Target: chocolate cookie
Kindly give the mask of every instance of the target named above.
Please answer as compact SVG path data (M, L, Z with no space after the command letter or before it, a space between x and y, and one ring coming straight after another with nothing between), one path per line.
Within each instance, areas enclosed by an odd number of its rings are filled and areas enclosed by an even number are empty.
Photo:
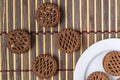
M104 73L102 72L94 72L90 74L87 78L87 80L109 80L108 76Z
M104 58L103 62L103 66L106 72L114 76L120 76L120 52L114 51L112 51L108 53Z
M52 77L50 76L54 75L57 69L57 64L55 59L51 56L46 54L47 55L43 54L40 54L38 57L37 56L33 62L32 69L35 75L42 79Z
M120 78L116 79L119 80L120 80Z
M57 5L56 5L52 3L46 2L48 3L44 3L40 6L38 8L36 12L36 19L40 26L45 27L53 27L59 23L60 19L60 11Z
M56 44L59 49L66 53L71 53L78 49L80 45L80 37L79 33L72 29L65 29L61 31L60 31L57 36L56 39Z
M29 33L23 30L22 30L16 29L18 30L14 30L10 32L6 35L6 45L11 52L13 53L20 54L28 51L31 45L31 37Z

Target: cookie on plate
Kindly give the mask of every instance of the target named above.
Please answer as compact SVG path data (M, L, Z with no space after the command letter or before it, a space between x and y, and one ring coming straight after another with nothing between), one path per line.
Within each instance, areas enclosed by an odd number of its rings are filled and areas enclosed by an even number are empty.
M106 55L103 60L103 66L106 72L112 75L113 76L120 76L120 52L116 51L112 51L107 54Z
M58 48L59 49L64 52L67 53L71 53L75 51L79 48L80 44L80 36L78 32L72 29L63 29L65 30L61 30L56 37L56 44Z
M19 54L24 53L28 51L31 45L31 37L29 33L23 30L17 29L18 30L14 30L10 32L6 35L6 45L11 52L14 53Z
M37 11L36 12L36 19L40 26L45 27L53 27L59 23L60 21L60 11L57 5L52 3L51 3L48 2L44 3L38 7Z
M32 65L32 69L35 75L42 79L51 77L51 76L55 74L57 70L57 63L55 59L51 56L46 54L47 55L43 54L40 54L39 56L34 59L36 60L34 60Z
M92 73L88 76L86 80L109 80L108 76L104 73L102 72L94 72Z

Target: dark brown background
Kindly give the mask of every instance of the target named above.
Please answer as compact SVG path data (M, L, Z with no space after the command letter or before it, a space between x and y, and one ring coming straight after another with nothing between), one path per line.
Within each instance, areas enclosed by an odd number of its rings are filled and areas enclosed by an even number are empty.
M120 0L0 0L0 52L0 80L42 80L37 78L36 78L31 69L31 64L34 58L39 54L45 53L46 54L50 54L54 56L57 60L59 65L58 71L55 75L48 79L46 80L73 80L73 74L75 67L76 63L83 51L89 47L89 46L97 41L108 38L120 37L120 9ZM27 30L31 33L32 37L32 46L29 52L21 55L18 55L10 53L6 47L5 39L6 33L14 29L18 29L20 28L26 30ZM37 23L34 18L35 16L35 11L39 5L44 2L50 2L58 4L61 10L61 22L56 27L47 29L43 28L37 24ZM58 31L65 28L73 28L78 31L80 32L81 38L81 46L78 51L74 52L73 54L65 54L56 48L55 41L55 37Z

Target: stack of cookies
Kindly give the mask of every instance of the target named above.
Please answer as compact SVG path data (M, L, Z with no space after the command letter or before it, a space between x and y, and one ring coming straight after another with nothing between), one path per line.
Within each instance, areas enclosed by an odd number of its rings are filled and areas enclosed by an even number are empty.
M107 75L108 74L112 76L120 76L120 52L116 51L112 51L108 53L107 53L103 60L103 67L105 71L107 74L103 73L104 72L99 72L99 71L91 73L87 78L87 80L110 80ZM120 78L118 79L116 80L120 80Z

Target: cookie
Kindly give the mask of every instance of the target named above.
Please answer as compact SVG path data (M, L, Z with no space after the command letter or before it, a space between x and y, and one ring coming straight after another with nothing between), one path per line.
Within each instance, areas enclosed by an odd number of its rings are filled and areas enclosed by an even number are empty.
M108 76L104 73L102 72L94 72L90 74L87 78L87 80L109 80Z
M31 45L31 37L29 33L23 30L17 29L18 30L14 30L10 32L6 35L6 45L9 50L13 53L19 54L24 53L28 51Z
M51 76L55 74L57 69L57 63L55 59L51 56L46 54L47 55L43 54L40 54L38 57L37 56L33 62L32 69L35 75L42 79L51 77Z
M112 51L107 54L106 55L103 60L103 66L106 72L112 75L113 76L120 76L120 52L114 51Z
M120 78L116 79L119 80L120 80Z
M79 48L80 44L80 37L79 33L72 29L65 29L61 31L60 31L57 36L56 39L56 44L58 48L59 49L64 52L67 53L71 53L75 51Z
M36 19L39 25L43 27L53 27L59 23L60 19L60 11L57 5L56 5L52 3L47 2L45 3L44 3L38 7L37 11L36 9L36 12L35 16L36 14Z

